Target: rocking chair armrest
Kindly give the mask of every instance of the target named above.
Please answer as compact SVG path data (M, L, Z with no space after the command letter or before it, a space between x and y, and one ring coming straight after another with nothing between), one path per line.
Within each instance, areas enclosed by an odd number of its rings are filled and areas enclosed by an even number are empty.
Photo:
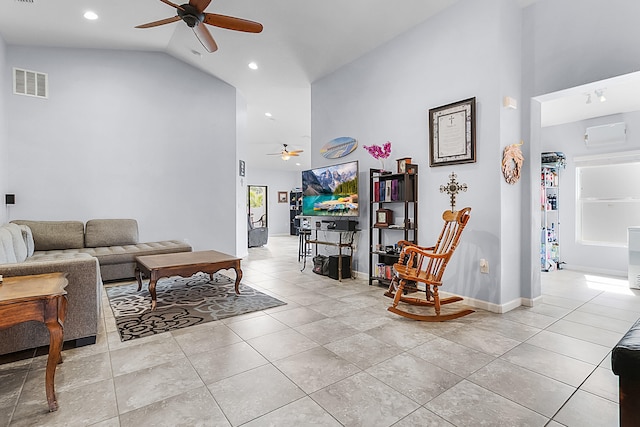
M438 253L433 253L433 247L429 248L424 248L416 246L410 246L412 247L407 247L402 251L407 254L408 254L410 258L417 256L425 256L429 258L443 258L448 256L450 252Z

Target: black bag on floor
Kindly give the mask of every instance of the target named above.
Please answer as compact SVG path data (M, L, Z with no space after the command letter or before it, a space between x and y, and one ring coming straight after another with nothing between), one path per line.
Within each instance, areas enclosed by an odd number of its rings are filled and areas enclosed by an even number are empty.
M324 255L316 255L313 259L313 272L317 274L324 275L328 275L329 271L329 258Z

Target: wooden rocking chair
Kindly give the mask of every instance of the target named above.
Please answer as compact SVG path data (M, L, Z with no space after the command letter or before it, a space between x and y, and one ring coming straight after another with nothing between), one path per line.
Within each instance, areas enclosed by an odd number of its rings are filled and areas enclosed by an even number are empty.
M406 241L398 242L402 249L399 260L393 267L395 275L385 295L394 299L389 311L411 319L432 322L451 320L475 312L470 309L464 309L451 313L441 314L441 305L463 300L463 298L456 296L440 299L438 287L442 285L442 277L449 261L458 244L459 238L469 219L471 208L467 207L459 211L446 210L443 214L444 226L435 246L431 247L422 247ZM435 307L435 315L421 315L404 311L397 307L399 302L420 306ZM426 298L408 297L403 294L417 291L417 283L424 283L426 288Z

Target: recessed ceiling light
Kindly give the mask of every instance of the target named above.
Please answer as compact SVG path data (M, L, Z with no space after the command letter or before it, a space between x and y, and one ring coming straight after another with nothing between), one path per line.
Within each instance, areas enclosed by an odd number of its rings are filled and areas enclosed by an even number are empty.
M84 18L90 20L94 20L98 19L98 15L94 12L92 11L88 11L84 13Z
M296 166L301 166L301 164L300 163L296 163Z
M265 115L267 117L272 117L272 114L270 112L266 112Z
M248 65L249 68L253 70L257 70L258 68L258 67L257 63L253 62L250 62Z

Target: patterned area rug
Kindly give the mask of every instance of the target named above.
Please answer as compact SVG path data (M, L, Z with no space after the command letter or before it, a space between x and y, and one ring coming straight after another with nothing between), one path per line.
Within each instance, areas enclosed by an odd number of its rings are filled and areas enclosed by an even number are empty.
M151 298L148 288L148 281L144 282L141 292L137 292L137 283L112 286L105 289L107 293L120 335L121 342L221 319L287 304L279 300L254 289L241 283L240 288L241 295L235 295L234 281L225 275L216 273L211 281L208 274L200 274L187 278L178 277L159 280L156 286L157 306L155 311L151 311Z

